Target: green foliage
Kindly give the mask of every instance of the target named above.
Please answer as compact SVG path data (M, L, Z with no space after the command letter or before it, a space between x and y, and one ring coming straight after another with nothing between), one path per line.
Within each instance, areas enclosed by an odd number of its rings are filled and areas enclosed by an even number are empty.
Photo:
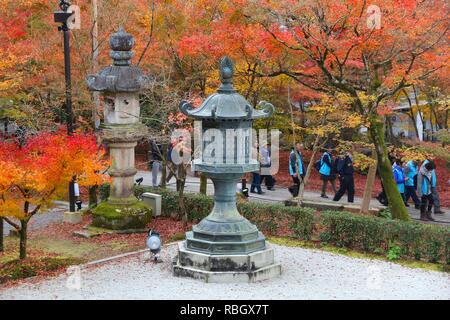
M397 260L400 258L401 254L401 248L397 245L396 244L391 242L389 245L389 248L386 256L389 260L394 261L392 260Z
M99 187L99 192L100 200L102 201L106 201L108 199L110 191L110 185L109 183L105 183Z
M392 214L389 207L388 207L386 208L385 208L379 211L378 214L379 217L387 219L392 219Z

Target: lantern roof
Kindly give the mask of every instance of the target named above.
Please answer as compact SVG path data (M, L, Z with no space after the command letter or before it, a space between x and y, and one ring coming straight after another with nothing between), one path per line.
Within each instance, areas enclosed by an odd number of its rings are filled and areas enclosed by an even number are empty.
M245 120L250 120L269 117L273 114L274 109L273 105L263 100L257 105L263 109L259 110L255 108L242 96L238 93L233 86L234 65L232 60L226 56L220 60L220 73L221 85L217 92L207 97L200 107L196 108L186 101L182 101L180 105L180 110L186 115L194 118L201 119Z
M135 43L134 37L123 29L123 27L120 27L118 32L111 35L110 40L110 56L113 60L113 65L106 67L96 75L89 75L87 78L87 82L89 90L94 91L99 91L116 93L121 92L137 92L146 87L150 81L150 77L146 76L138 66L131 66L131 60L134 56L134 52L132 49Z

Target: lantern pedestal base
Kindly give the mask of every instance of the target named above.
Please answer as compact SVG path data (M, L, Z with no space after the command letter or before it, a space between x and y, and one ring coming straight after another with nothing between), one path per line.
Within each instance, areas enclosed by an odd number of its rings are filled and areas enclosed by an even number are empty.
M247 254L239 254L221 255L207 254L189 250L186 246L186 241L178 243L178 255L174 263L173 270L174 275L180 277L187 277L197 279L209 283L250 283L270 279L281 275L281 265L274 262L274 251L270 248Z

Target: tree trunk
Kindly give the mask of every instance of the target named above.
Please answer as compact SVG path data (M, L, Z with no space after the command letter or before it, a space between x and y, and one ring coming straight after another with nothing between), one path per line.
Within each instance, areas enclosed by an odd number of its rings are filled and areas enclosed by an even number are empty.
M398 190L395 182L393 176L391 163L388 157L388 151L385 144L384 133L384 123L378 118L372 118L370 121L369 133L375 146L378 164L378 170L389 204L390 210L394 219L406 220L410 220L409 214L405 206L402 198Z
M166 188L167 170L167 165L168 165L167 161L168 149L168 145L163 145L162 148L162 159L161 164L162 162L161 177L161 182L160 184L161 188Z
M205 174L201 173L200 176L200 193L206 195L207 191L207 178Z
M98 200L97 194L98 186L97 185L89 187L89 208L93 208L97 206Z
M92 37L92 73L96 73L98 69L99 44L98 41L98 9L97 0L92 0L92 19L93 17L91 33ZM100 107L100 92L92 92L92 96L94 101L92 108L92 123L95 131L99 128L100 124L100 120L98 114Z
M445 116L444 127L446 129L448 129L448 116L449 112L448 108L445 112Z
M397 139L394 135L392 125L392 121L390 117L388 116L384 119L386 119L387 135L387 141L397 146L400 144L399 139ZM383 131L385 131L384 129Z
M20 250L19 257L21 260L26 259L27 255L26 251L27 249L27 228L28 220L24 219L26 220L20 220L21 226L21 227L19 231L20 239Z
M300 185L299 189L298 200L298 205L299 207L302 201L303 201L305 186L308 183L309 179L315 160L314 160L318 150L320 149L319 145L320 137L321 136L317 135L313 145L312 155L308 164L304 178ZM295 160L298 161L298 159Z
M374 150L372 150L372 157L375 161L375 163L374 164L370 166L366 181L366 182L363 199L361 206L360 213L369 213L370 202L372 195L373 186L375 181L377 164L376 160L377 158L376 154Z
M309 180L310 175L313 167L315 157L317 153L318 148L314 148L312 153L311 158L308 164L304 178L300 185L299 189L298 202L298 206L303 201L304 195L305 187Z
M410 109L409 108L409 113L408 113L412 121L415 131L417 139L419 139L419 132L417 126L416 120L414 116L413 108L411 100L409 97L408 92L407 94L406 90L403 90L403 93L407 99ZM420 112L420 110L417 111Z
M4 223L3 218L0 217L0 252L3 252L4 250L4 236L3 238Z

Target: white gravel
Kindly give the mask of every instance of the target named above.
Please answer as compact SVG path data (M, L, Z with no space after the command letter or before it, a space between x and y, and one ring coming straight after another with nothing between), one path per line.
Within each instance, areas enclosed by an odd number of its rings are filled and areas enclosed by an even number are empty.
M171 273L171 259L176 255L176 246L171 246L166 248L161 257L164 262L155 265L147 260L147 255L143 254L104 264L98 267L81 270L80 288L76 290L77 282L69 281L69 288L66 274L34 284L29 283L0 291L0 300L9 299L179 299L184 300L207 299L383 299L450 299L450 279L448 274L404 267L393 263L375 260L360 259L314 250L273 245L277 261L282 262L283 274L279 278L252 284L207 284L196 280L173 277Z

